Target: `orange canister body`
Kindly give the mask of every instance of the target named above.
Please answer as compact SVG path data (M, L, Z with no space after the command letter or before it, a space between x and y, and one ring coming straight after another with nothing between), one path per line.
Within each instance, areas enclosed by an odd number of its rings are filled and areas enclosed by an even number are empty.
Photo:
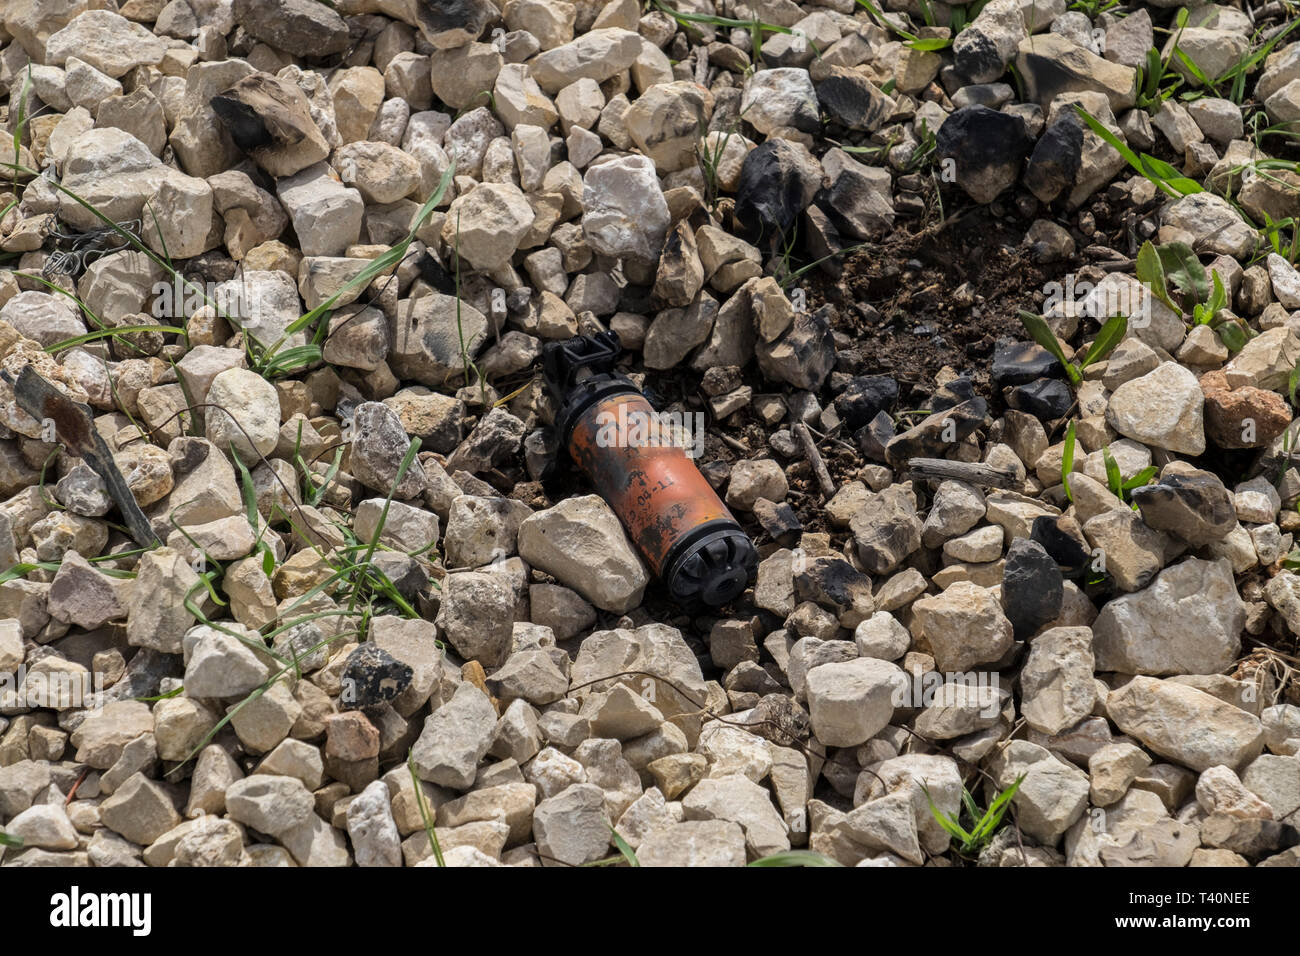
M542 356L547 385L558 403L554 427L558 446L612 508L647 565L665 582L669 597L683 607L722 606L740 595L755 572L758 555L751 541L685 450L685 440L702 441L702 430L690 437L669 426L629 378L612 371L619 352L618 336L610 330L547 345Z
M718 521L734 522L734 518L680 444L676 444L667 429L658 429L655 410L642 395L625 393L606 397L587 408L574 422L568 449L573 460L591 481L597 493L608 502L621 519L632 540L657 575L663 575L673 549L695 531Z

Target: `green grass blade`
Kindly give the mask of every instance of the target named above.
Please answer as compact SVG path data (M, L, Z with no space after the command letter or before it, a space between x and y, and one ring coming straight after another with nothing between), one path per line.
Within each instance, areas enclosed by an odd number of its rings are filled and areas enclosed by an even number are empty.
M415 797L425 831L438 866L445 867L446 863L442 852L433 821L430 816L413 755L413 749L408 754L408 768L415 793Z
M1116 315L1107 320L1094 340L1086 355L1078 365L1081 372L1093 363L1102 359L1107 355L1120 343L1127 331L1127 318L1122 315Z
M1069 477L1074 469L1076 434L1076 422L1072 418L1067 427L1064 442L1062 465L1062 482L1067 499L1073 502L1069 481Z
M1006 791L1002 792L991 804L977 828L983 838L991 836L1001 822L1010 802L1014 797L1026 775L1022 773Z
M1108 486L1114 495L1123 501L1123 479L1117 463L1110 451L1108 446L1102 449Z
M620 854L630 867L640 867L641 865L635 852L622 836L611 826L610 829L613 841Z
M1122 489L1126 494L1137 488L1142 487L1149 483L1153 477L1154 478L1158 472L1157 466L1152 465L1144 468L1122 483Z

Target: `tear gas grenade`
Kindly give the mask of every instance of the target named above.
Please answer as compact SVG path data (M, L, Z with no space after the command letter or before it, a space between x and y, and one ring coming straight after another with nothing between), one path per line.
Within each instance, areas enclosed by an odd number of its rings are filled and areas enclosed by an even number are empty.
M755 547L685 450L682 431L657 413L631 380L613 370L621 345L615 332L605 332L547 344L542 355L546 382L559 405L554 424L560 455L567 454L618 516L646 563L666 584L672 600L684 606L722 606L742 593L755 569L757 558Z

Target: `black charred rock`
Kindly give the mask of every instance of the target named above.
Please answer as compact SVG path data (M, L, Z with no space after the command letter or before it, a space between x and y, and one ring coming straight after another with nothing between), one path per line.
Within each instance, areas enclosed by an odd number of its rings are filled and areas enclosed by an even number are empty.
M343 695L341 699L347 709L365 709L374 707L393 701L410 683L413 676L413 669L372 643L362 643L348 658L342 676Z
M1082 162L1083 126L1075 113L1067 113L1045 130L1032 151L1023 177L1024 185L1042 202L1049 203L1072 187Z
M929 402L928 407L932 413L942 411L976 398L975 384L970 378L963 375L936 389Z
M1086 568L1092 557L1091 549L1076 520L1068 515L1055 516L1041 515L1034 519L1031 530L1031 539L1041 545L1052 559L1072 577L1082 573Z
M1000 388L1012 387L1027 384L1044 377L1060 377L1065 373L1059 361L1046 350L1032 342L1015 342L1001 341L995 348L991 376L995 385Z
M237 145L271 176L280 177L291 175L325 158L330 149L311 116L306 96L298 87L269 74L258 72L246 76L230 88L212 98L210 105Z
M896 108L895 102L858 71L836 66L830 68L829 76L816 85L816 90L819 104L831 120L851 130L873 132L880 128L889 118Z
M1041 378L1022 386L1011 389L1007 396L1007 403L1011 408L1031 414L1043 421L1050 421L1061 418L1067 414L1074 401L1073 396L1067 384L1059 379Z
M1005 563L1002 587L1002 601L1005 613L1013 627L1016 640L1027 640L1041 627L1059 617L1064 597L1063 576L1056 562L1040 543L1024 538L1016 538L1009 547Z
M818 205L814 204L805 209L800 221L800 233L803 239L804 249L810 261L819 262L819 270L834 278L839 278L843 272L843 257L838 254L844 249L840 234L829 214Z
M819 389L834 366L835 358L834 340L830 322L833 307L828 304L813 312L799 312L783 335L770 344L760 339L755 345L755 356L760 369L768 379L785 382L799 389L814 390Z
M895 215L891 190L891 179L888 172L854 163L840 170L830 188L819 192L818 205L827 210L839 233L863 240L879 237L892 227Z
M1143 522L1153 529L1167 532L1195 547L1206 545L1222 539L1236 527L1236 511L1232 495L1217 476L1207 471L1197 470L1192 472L1167 474L1157 483L1134 489L1130 496L1140 511Z
M797 602L811 601L839 615L856 606L870 607L871 582L868 576L854 568L850 562L840 556L826 555L807 559L793 577Z
M885 448L887 463L896 468L904 467L909 459L915 457L943 458L983 425L988 415L987 401L978 397L954 407L931 415L915 426L896 436L888 444Z
M887 412L882 411L875 416L870 423L857 430L854 434L854 441L868 460L882 463L886 461L886 446L895 436L895 427L893 419Z
M871 422L880 412L892 410L896 405L899 395L899 386L893 378L885 375L868 375L854 378L834 400L835 410L848 429L855 431Z
M477 39L489 23L499 15L497 8L488 0L412 0L405 5L413 13L418 26L428 40L437 48L455 48Z
M943 124L936 137L936 157L940 163L949 159L954 160L956 183L977 203L989 203L1017 181L1022 162L1032 146L1023 120L1016 115L993 110L983 106L970 106L954 111Z
M793 547L797 545L803 530L802 525L791 506L785 502L776 503L764 498L758 498L753 505L753 514L766 533L782 547Z
M818 185L812 178L812 173L795 146L784 140L770 139L749 152L743 164L737 189L734 215L742 237L768 252L776 249L807 204L805 198L815 193Z

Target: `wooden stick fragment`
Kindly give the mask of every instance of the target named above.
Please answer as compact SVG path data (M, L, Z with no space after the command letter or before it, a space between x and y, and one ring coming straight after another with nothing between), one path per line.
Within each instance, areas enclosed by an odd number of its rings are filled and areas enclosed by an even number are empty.
M933 480L956 480L979 486L1007 489L1014 489L1018 483L1014 475L996 469L986 464L952 461L944 459L914 458L908 460L908 470L913 478Z
M806 424L799 422L792 426L791 431L800 442L818 481L823 497L828 498L834 495L836 491L836 486L812 437Z
M43 378L31 364L24 367L15 382L6 372L4 379L12 385L17 405L38 421L52 421L57 437L73 455L79 457L103 479L109 494L117 505L134 540L143 548L150 548L161 544L114 461L112 453L103 438L95 428L93 414L89 406L74 401Z

